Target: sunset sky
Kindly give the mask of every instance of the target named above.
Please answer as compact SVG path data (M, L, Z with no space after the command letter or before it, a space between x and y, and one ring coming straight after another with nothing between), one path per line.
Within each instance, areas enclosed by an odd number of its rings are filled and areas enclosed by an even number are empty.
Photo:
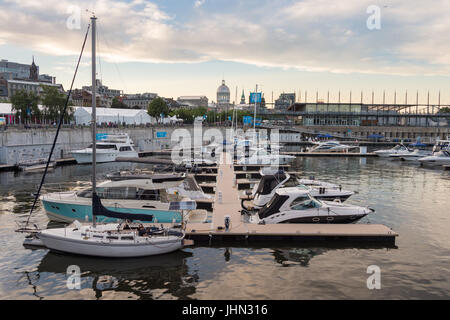
M275 99L282 92L302 92L301 97L308 91L308 101L313 102L318 89L320 99L325 99L329 89L331 100L336 100L341 89L341 101L348 101L350 89L354 102L359 102L362 90L366 102L370 102L373 89L376 101L381 101L383 89L389 102L393 100L394 90L397 90L397 102L404 102L407 89L409 102L415 102L417 89L421 103L426 102L426 92L430 89L431 103L437 103L438 93L441 89L441 104L450 104L450 20L447 16L450 11L450 2L446 0L423 1L413 0L381 1L351 0L336 1L332 0L163 0L145 1L81 0L77 1L59 0L0 0L0 59L30 64L33 54L41 72L52 75L68 89L91 13L85 10L95 11L98 18L98 50L99 56L98 75L108 87L122 90L126 93L155 92L162 96L176 98L182 95L204 95L215 101L215 93L223 77L231 90L233 101L238 86L238 101L244 88L246 94L258 84L269 103L273 92ZM90 84L90 45L88 45L75 87ZM380 29L369 29L366 22L371 15L366 9L373 4L380 8ZM67 21L78 9L81 14L80 28L68 28Z

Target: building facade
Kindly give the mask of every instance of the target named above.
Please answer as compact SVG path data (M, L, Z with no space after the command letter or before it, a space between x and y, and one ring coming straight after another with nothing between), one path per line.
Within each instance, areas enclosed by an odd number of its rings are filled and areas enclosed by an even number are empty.
M178 97L177 102L181 105L187 107L194 108L199 107L203 107L207 108L208 106L208 98L205 96L180 96L182 97Z
M128 108L133 109L147 109L151 101L157 97L157 93L145 93L141 94L128 94L121 97L121 100Z
M8 80L19 79L30 79L31 74L30 73L30 72L32 65L16 63L17 62L11 62L4 59L0 61L0 76L3 76L3 78ZM37 74L39 74L39 67L35 65Z
M278 110L287 110L289 106L296 102L296 94L294 93L283 93L281 94L280 94L279 98L275 100L275 109Z
M114 89L110 89L109 87L103 85L101 81L102 80L97 79L96 82L96 92L101 95L111 98L118 97L121 95L121 90ZM92 86L83 86L82 89L87 91L92 92Z
M42 93L43 91L43 86L52 86L57 88L62 92L64 92L63 86L60 84L54 84L43 82L39 82L20 80L7 80L7 83L8 97L10 97L17 93L19 91L23 90L28 92L32 92L38 95L39 97Z
M225 83L225 80L222 80L222 83L217 90L217 108L222 109L227 109L231 106L230 103L230 91L228 87Z

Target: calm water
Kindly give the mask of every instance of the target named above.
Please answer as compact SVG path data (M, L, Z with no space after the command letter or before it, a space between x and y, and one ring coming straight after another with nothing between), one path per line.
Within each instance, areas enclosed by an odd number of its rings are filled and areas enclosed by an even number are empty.
M296 160L296 166L308 176L312 175L331 182L338 182L349 189L359 191L347 202L376 208L376 213L360 223L382 223L401 233L394 247L361 246L336 244L307 246L277 243L268 243L257 246L237 245L232 247L210 246L195 247L164 256L119 261L77 257L51 253L46 250L30 250L22 247L23 235L14 232L17 221L23 221L31 205L31 196L40 180L40 174L18 175L11 173L0 173L0 299L250 299L319 299L450 298L450 173L381 159L335 158L304 158ZM49 175L49 182L63 184L63 188L76 188L77 182L90 180L89 166L71 166L57 169ZM81 290L69 290L66 286L66 268L71 265L78 265L82 273ZM381 267L381 290L367 290L367 268L370 264ZM99 172L103 173L137 166L123 164L100 165ZM42 226L47 225L47 219L40 206L32 220Z

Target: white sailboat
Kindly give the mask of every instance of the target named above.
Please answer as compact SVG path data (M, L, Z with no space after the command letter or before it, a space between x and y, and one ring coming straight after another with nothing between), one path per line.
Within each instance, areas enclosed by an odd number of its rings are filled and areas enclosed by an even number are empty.
M150 220L148 215L136 214L110 211L103 206L96 190L96 98L93 93L92 102L92 137L93 141L92 148L92 205L93 225L82 225L78 220L68 227L43 230L36 233L36 237L41 240L44 246L51 250L74 254L102 257L126 258L147 256L168 253L182 248L185 235L183 230L152 227L145 228L141 223L133 224L128 221L137 221L145 222ZM96 19L95 15L91 18L92 52L92 92L95 92L96 64ZM124 220L120 223L96 224L96 216L102 216ZM177 203L168 209L175 210L186 209L196 203Z

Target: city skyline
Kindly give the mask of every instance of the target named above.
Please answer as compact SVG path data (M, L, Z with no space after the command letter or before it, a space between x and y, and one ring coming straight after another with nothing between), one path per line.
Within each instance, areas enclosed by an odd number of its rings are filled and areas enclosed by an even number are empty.
M450 30L450 24L441 18L449 5L443 1L434 9L423 10L425 3L405 1L380 5L381 29L371 30L367 27L369 1L344 1L343 6L330 1L220 1L125 1L50 1L44 4L27 1L6 0L0 3L0 43L1 59L30 64L33 54L42 73L51 74L68 89L89 16L85 9L94 10L99 18L98 54L101 58L97 68L99 77L106 86L128 93L156 92L161 96L175 98L188 95L206 95L210 101L216 101L216 91L224 78L231 92L231 101L239 100L243 89L248 101L248 93L254 90L256 84L264 92L267 103L277 99L280 93L295 92L304 102L304 93L308 90L308 102L315 102L317 90L320 99L326 101L330 90L330 101L337 101L341 91L341 102L348 102L352 90L352 102L360 102L360 93L364 91L364 102L371 103L372 89L375 93L375 102L382 102L383 90L386 90L386 102L393 102L396 90L398 103L404 103L407 89L409 103L414 103L419 89L419 103L426 103L429 89L431 104L438 104L438 95L441 90L441 104L450 104L450 95L448 91L450 63L449 46L443 39ZM90 46L87 47L75 86L79 88L90 83ZM67 26L68 20L74 13L74 7L80 9L80 28L71 30ZM430 33L434 34L433 39L426 37Z

